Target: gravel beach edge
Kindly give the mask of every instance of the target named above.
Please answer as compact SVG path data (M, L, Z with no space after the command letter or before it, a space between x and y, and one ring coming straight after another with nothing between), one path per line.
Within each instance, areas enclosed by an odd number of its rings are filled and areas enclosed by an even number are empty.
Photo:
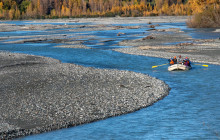
M166 83L160 80L144 74L127 71L104 69L95 69L95 68L79 66L74 64L62 63L58 60L50 58L38 56L5 52L0 52L0 57L1 61L0 68L0 76L1 80L0 89L0 93L1 97L0 102L0 139L11 139L39 133L75 126L100 120L136 111L143 108L151 105L167 96L169 93L170 88Z

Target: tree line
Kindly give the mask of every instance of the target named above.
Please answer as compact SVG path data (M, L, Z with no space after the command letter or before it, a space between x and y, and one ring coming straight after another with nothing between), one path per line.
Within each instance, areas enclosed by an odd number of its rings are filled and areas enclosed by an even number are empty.
M12 20L14 19L18 19L55 18L81 17L92 17L101 16L105 17L110 16L115 16L117 15L126 17L129 16L146 16L169 15L191 15L202 12L208 8L219 9L220 0L0 0L0 19L8 19Z

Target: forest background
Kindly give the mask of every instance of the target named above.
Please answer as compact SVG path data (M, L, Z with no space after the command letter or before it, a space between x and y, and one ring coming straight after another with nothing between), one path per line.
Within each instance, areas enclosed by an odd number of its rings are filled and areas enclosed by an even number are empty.
M220 0L0 0L0 19L10 20L33 19L58 18L64 18L87 17L112 17L116 16L129 17L152 16L165 15L177 16L184 15L193 15L195 16L188 21L188 25L192 27L194 26L201 27L205 26L214 27L220 27Z

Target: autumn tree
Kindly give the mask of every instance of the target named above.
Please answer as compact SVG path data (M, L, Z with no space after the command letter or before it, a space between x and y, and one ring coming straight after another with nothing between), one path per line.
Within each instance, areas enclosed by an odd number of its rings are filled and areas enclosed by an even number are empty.
M0 18L3 18L4 16L4 15L3 2L0 2Z
M163 0L155 0L155 3L158 9L161 9L163 4Z
M164 15L170 15L169 3L168 0L165 0L160 10L160 14L164 14L162 15L166 14Z
M29 0L26 0L22 1L22 2L19 6L20 11L25 13L27 8L31 2Z
M61 5L62 5L60 0L54 0L54 5L55 15L59 17L61 16Z
M26 16L29 18L36 18L37 16L37 11L34 7L32 3L30 3L27 8L26 12Z
M189 15L201 13L205 11L213 9L214 11L220 5L218 0L0 0L0 18L20 19L21 18L53 18L66 17L99 16L113 16L117 15L124 16L141 16L164 15Z
M37 15L38 17L42 17L44 14L44 10L41 0L37 0L37 7L36 5Z

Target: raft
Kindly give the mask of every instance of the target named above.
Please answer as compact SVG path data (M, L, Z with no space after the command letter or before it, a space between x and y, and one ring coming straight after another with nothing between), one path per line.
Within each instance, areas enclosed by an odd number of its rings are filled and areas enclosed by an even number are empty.
M168 67L168 71L173 71L177 70L184 71L192 69L190 68L192 67L180 64L176 64L172 65Z

